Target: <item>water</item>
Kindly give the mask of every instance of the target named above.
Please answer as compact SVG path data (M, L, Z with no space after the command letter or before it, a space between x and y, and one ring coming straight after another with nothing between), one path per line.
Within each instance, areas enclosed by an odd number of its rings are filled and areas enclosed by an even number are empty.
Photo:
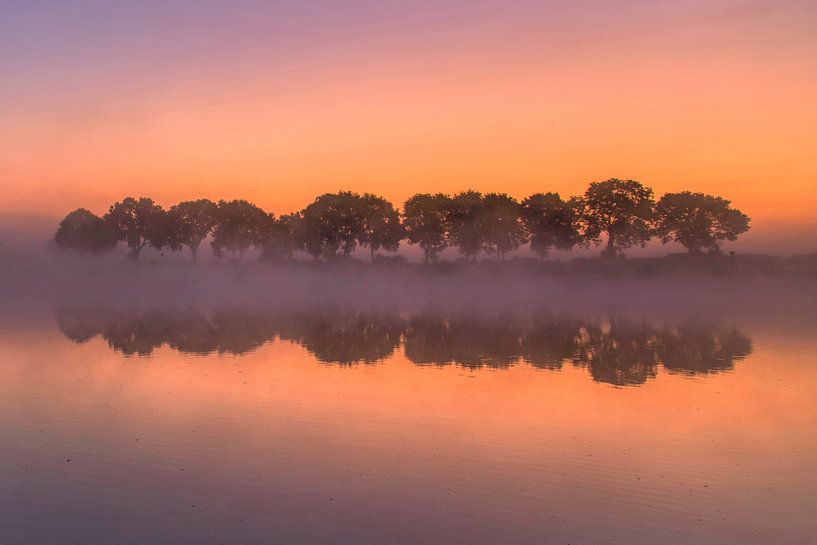
M100 543L475 544L801 544L817 542L817 355L812 314L762 311L717 314L595 310L459 310L382 308L199 305L193 302L133 306L98 302L46 303L4 314L0 332L0 544Z

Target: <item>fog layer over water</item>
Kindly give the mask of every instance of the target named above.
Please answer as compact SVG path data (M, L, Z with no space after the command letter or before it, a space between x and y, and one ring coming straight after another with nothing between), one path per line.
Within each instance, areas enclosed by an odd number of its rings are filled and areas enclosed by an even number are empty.
M817 454L817 352L814 283L798 280L699 276L662 278L556 277L522 271L405 271L244 266L171 270L149 267L33 272L3 284L0 312L0 479L0 543L170 543L421 544L432 543L521 544L803 544L817 538L817 482L812 464Z

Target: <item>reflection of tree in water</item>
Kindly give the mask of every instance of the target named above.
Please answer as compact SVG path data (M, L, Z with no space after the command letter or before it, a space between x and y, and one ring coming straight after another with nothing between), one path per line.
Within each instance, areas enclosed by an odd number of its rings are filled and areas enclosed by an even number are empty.
M369 312L340 308L327 308L295 311L222 308L207 314L194 307L157 308L145 311L99 307L59 308L56 319L61 330L71 341L81 343L99 335L114 349L128 355L148 355L163 344L181 352L204 355L214 353L245 354L278 337L303 346L321 362L346 365L378 362L390 356L403 342L406 358L418 365L458 365L469 368L505 368L523 361L537 368L557 370L566 362L587 368L594 380L619 386L638 385L655 376L659 365L674 373L704 374L733 369L734 363L752 352L751 340L733 328L726 328L699 321L688 321L676 326L655 327L644 321L629 321L619 318L602 321L539 313L506 312L487 315L437 312L416 314L404 320L396 311Z
M399 345L403 329L403 322L398 314L393 312L363 312L351 310L323 309L313 312L305 312L289 315L280 320L281 327L278 334L282 339L293 341L306 347L319 361L339 364L372 363L380 361L390 356Z
M254 312L241 309L226 308L217 310L213 314L211 321L213 325L218 352L238 355L250 352L260 347L274 338L278 329L277 315L260 312Z
M82 307L75 309L62 309L57 312L59 326L65 335L76 342L84 342L97 335L101 335L106 340L110 347L127 355L149 355L156 349L165 344L180 352L204 355L215 352L241 354L257 348L272 338L273 328L264 328L266 322L261 315L255 316L245 312L224 310L215 312L211 320L197 308L158 308L143 312L137 309L112 309L93 307Z
M441 313L427 313L414 316L409 320L405 335L405 351L408 358L415 363L443 365L455 363L468 368L493 367L508 367L518 360L520 353L520 341L523 329L518 316L513 314L501 314L497 316L483 319L473 316L459 315L451 316Z
M149 355L155 349L164 344L177 328L179 324L174 324L174 313L156 310L143 314L135 310L112 314L105 325L102 334L110 346L128 355Z
M444 365L455 361L454 356L453 344L446 316L441 313L423 313L412 316L409 320L405 331L404 350L408 359L416 364L423 365L433 364Z
M666 327L659 335L659 357L664 367L671 372L688 374L709 373L733 369L735 362L748 356L752 351L751 340L733 328L707 326L704 322L688 321L675 328Z
M454 362L465 367L475 369L483 367L506 368L516 363L520 356L521 350L520 346L523 326L518 317L512 314L500 314L500 315L483 319L477 316L464 317L452 320L450 324L454 351Z
M538 313L533 316L530 329L526 332L522 340L523 359L535 367L542 369L556 370L561 369L564 362L573 359L577 353L582 327L582 322L575 318L564 316L555 316L545 313Z
M578 348L573 359L574 364L588 367L594 380L620 386L627 385L640 384L655 376L658 362L656 334L646 323L632 323L612 319L608 324L588 324L580 329Z
M107 320L107 316L103 309L92 306L69 307L57 308L56 314L58 327L65 337L76 343L84 343L101 334L104 330Z

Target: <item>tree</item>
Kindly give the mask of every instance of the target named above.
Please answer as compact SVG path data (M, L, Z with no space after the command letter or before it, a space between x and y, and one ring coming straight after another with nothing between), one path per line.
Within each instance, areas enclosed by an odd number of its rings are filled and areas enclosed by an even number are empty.
M573 198L567 201L562 200L558 193L538 193L526 198L522 203L522 220L530 238L531 249L544 260L551 248L562 250L568 250L584 241L580 230L580 218L581 208L577 199Z
M634 180L609 179L605 181L591 183L582 201L582 217L585 228L585 236L589 239L599 241L600 234L604 232L607 236L607 245L601 256L613 257L621 250L637 244L643 246L651 239L654 201L653 190Z
M517 248L526 242L527 236L521 220L521 211L519 203L507 194L489 193L483 198L481 215L479 222L486 247L497 254L497 260L503 260L506 253Z
M218 202L217 220L213 229L213 238L210 244L219 260L223 255L225 250L239 253L239 258L243 257L244 252L252 246L258 247L262 245L263 239L270 217L266 212L257 206L245 200L226 201L222 200Z
M66 216L59 224L54 240L58 248L65 250L70 250L93 255L99 255L114 248L119 240L119 233L100 217L83 208L79 208Z
M436 261L439 252L443 251L449 245L449 235L448 212L450 205L450 198L446 195L439 193L434 195L428 194L416 194L406 201L403 208L403 223L408 241L412 244L417 244L423 249L425 262Z
M327 193L318 197L300 213L295 232L298 240L310 254L317 258L322 255L328 259L337 258L339 250L347 258L356 247L358 241L363 235L363 218L360 194L345 191L334 194Z
M200 244L212 231L216 224L218 217L218 206L213 202L207 199L198 199L200 200L182 202L174 206L168 211L176 239L180 244L188 246L191 252L193 262L197 261L197 255Z
M468 259L476 260L476 256L485 246L485 230L481 220L484 220L484 198L482 194L476 191L470 190L458 194L451 198L448 209L448 221L451 240Z
M664 243L679 242L692 254L700 253L702 249L719 251L719 242L725 240L734 241L741 234L749 230L750 218L738 210L731 207L729 201L720 197L686 191L679 193L670 193L663 196L656 206L656 233Z
M296 247L304 250L309 254L317 261L324 253L324 242L320 223L320 218L315 214L305 214L305 210L291 215L291 222L294 241Z
M119 239L125 241L131 251L130 256L133 260L138 259L141 250L148 244L159 250L165 246L178 247L178 243L173 235L171 223L165 211L150 198L137 198L128 197L111 206L104 219L109 224L119 233Z
M400 241L404 238L405 232L400 220L400 215L391 203L383 198L368 193L359 198L360 211L362 222L360 234L358 238L360 245L369 248L372 262L374 262L376 252L382 248L388 251L396 251L399 247Z
M262 249L261 258L266 260L279 261L291 259L293 252L299 248L295 238L294 227L297 215L284 215L276 219L273 214L269 214L269 219L265 224L265 228L262 234L262 238L261 245Z

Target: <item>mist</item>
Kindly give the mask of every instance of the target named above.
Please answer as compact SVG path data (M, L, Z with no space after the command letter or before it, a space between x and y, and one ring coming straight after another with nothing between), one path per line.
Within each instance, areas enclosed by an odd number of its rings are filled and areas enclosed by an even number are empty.
M729 270L729 256L724 256L715 267L699 270L682 262L625 260L614 268L599 268L600 260L561 265L542 265L529 261L498 263L442 263L430 266L397 264L376 265L354 262L332 264L301 262L274 264L255 262L200 263L139 263L47 260L5 264L0 270L0 290L5 314L21 303L102 302L122 306L183 305L292 308L299 309L331 306L361 309L392 309L415 312L430 309L453 311L497 312L504 309L568 311L606 311L644 313L653 315L738 314L745 317L754 313L809 312L817 301L813 271L816 259L805 260L799 271L763 272L766 261L736 261L735 270Z

